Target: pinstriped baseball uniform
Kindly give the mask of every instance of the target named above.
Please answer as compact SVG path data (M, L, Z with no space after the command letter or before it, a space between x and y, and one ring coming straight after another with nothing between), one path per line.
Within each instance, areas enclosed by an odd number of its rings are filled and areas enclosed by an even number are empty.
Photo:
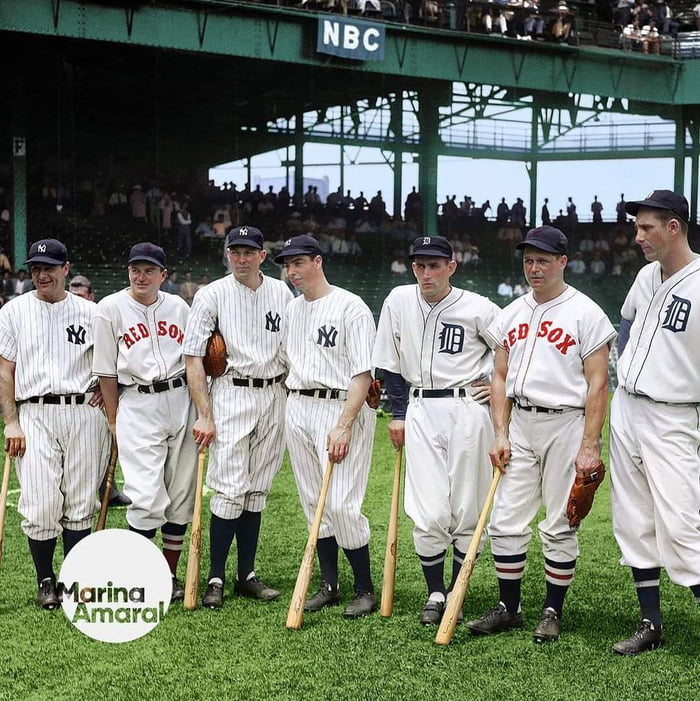
M185 368L182 346L189 308L180 297L159 291L155 304L143 305L135 300L126 289L106 297L98 303L94 324L95 349L94 372L99 376L118 378L120 394L116 425L116 431L120 462L125 479L124 492L133 502L127 508L127 522L134 528L145 532L167 523L186 524L191 520L194 502L197 455L197 446L192 436L195 414L186 385L182 379L171 388L163 392L146 393L139 391L139 386L150 386L184 376Z
M109 455L109 432L103 411L88 405L89 396L79 405L35 403L26 400L51 395L83 395L92 384L93 324L94 304L69 293L62 301L51 303L42 301L32 292L13 299L0 310L0 355L15 364L15 397L19 407L19 421L26 438L26 454L16 460L21 489L18 511L25 517L21 527L29 538L42 541L58 536L63 530L82 531L91 527L97 503L95 497Z
M375 334L374 320L369 309L359 296L334 286L330 293L313 301L306 301L303 296L295 298L287 308L286 350L291 368L286 383L291 391L287 401L286 422L288 448L301 501L308 523L312 522L327 461L326 442L329 431L336 425L344 407L345 392L354 376L371 370L371 352ZM376 418L375 412L364 403L353 426L348 454L343 461L335 465L320 531L319 539L335 536L339 547L352 551L368 544L370 533L368 521L361 511L369 473ZM334 389L341 391L339 399L324 399L301 395L293 390Z
M473 401L469 387L473 381L491 378L493 355L484 337L486 330L500 310L494 303L482 296L453 287L437 305L426 302L418 285L405 285L393 289L385 300L380 317L372 360L374 366L401 375L414 391L410 391L405 424L406 465L405 510L414 523L413 537L416 551L423 560L443 554L451 543L462 553L466 552L488 491L492 472L488 452L493 436L488 406ZM466 388L465 396L424 397L414 395L416 389L439 389Z
M223 519L236 519L245 511L259 512L263 510L274 477L279 470L284 450L284 417L285 395L284 385L278 378L287 372L287 360L282 348L286 306L294 296L283 282L261 274L262 283L255 291L240 283L231 274L200 289L194 299L185 335L184 354L204 357L207 341L214 327L218 326L225 340L227 349L227 374L213 380L211 391L213 415L217 430L216 438L211 445L206 484L215 491L210 504L211 512ZM232 383L234 379L278 380L263 387L237 386Z

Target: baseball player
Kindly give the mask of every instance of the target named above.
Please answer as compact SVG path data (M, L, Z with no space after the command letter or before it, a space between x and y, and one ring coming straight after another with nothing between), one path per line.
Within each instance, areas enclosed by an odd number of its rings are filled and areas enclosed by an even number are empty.
M237 542L238 566L233 592L262 600L274 600L280 592L264 584L256 575L254 566L262 513L274 477L280 468L284 450L284 422L286 359L282 350L285 308L293 296L284 282L261 274L260 267L267 255L263 247L263 234L254 227L243 226L231 230L227 238L227 255L232 273L202 288L195 296L186 331L184 348L189 389L197 410L197 420L194 425L194 439L202 446L211 445L207 483L214 491L211 501L210 545L211 561L208 586L202 604L212 609L222 607L226 562L235 535ZM208 337L217 326L227 342L227 373L213 380L209 395L203 363Z
M91 302L95 302L95 296L91 281L86 276L80 275L76 275L70 279L68 288L71 293ZM116 484L112 484L110 495L109 506L126 506L131 502L126 496L117 489ZM107 478L105 474L100 484L99 493L101 499L105 488Z
M305 602L305 611L316 611L342 601L338 578L338 548L344 549L354 574L354 595L344 611L344 617L355 618L367 615L377 607L370 569L368 521L361 511L369 473L376 417L365 401L371 378L371 353L375 335L374 320L368 307L358 296L329 284L324 274L322 255L317 241L309 235L298 235L287 241L274 261L285 265L291 283L302 292L287 307L287 334L285 344L290 366L286 384L290 391L286 408L287 444L303 510L311 525L327 462L333 462L334 466L317 546L322 581L319 590Z
M195 417L186 384L184 359L182 348L189 307L180 297L158 290L167 274L164 250L151 243L140 243L132 246L128 260L129 288L107 296L98 303L94 326L95 345L94 372L99 377L109 426L117 441L120 462L125 481L124 490L132 502L127 508L126 518L130 529L150 539L161 529L164 555L170 567L173 580L172 601L184 599L184 589L177 577L177 567L187 526L193 514L196 475L197 445L191 435Z
M700 339L700 256L688 247L689 205L684 197L667 190L655 190L643 200L625 203L626 212L636 217L636 240L649 264L640 270L622 306L618 366L618 387L611 403L610 444L613 529L622 554L621 564L630 566L643 619L633 636L612 646L616 654L633 655L659 647L664 643L659 587L660 567L665 567L672 582L689 587L700 605L700 430L699 426L700 384L697 362Z
M493 302L479 295L452 287L449 281L457 266L450 243L442 236L416 238L411 248L412 270L418 284L397 286L386 298L380 317L372 360L373 366L384 369L386 386L391 401L393 418L388 427L390 439L396 448L406 444L405 510L414 523L413 535L415 547L430 594L418 620L424 625L439 625L444 610L447 592L451 591L466 553L488 491L492 472L488 453L493 437L488 405L489 385L493 364L493 354L484 334L500 310ZM453 548L452 580L447 590L444 581L444 562L450 544Z
M600 458L600 436L607 406L608 352L616 331L597 304L563 281L567 260L567 237L555 227L544 226L530 230L516 248L523 249L523 271L533 291L506 306L486 332L497 346L491 396L494 440L490 454L493 465L504 473L496 495L488 529L500 593L500 602L483 616L466 624L474 634L489 634L522 627L520 595L527 548L532 535L531 522L543 503L545 518L538 524L545 560L546 593L541 616L532 636L537 643L559 639L564 598L573 578L579 552L576 529L570 528L566 514L568 495L577 473L585 476L597 468Z
M27 537L38 580L37 606L52 610L59 606L53 561L57 537L62 534L64 555L78 542L89 534L97 505L95 495L106 468L109 452L109 432L101 406L101 395L92 376L94 305L65 291L65 282L70 268L66 247L56 239L42 239L31 246L27 262L36 290L16 298L0 309L0 402L5 423L5 451L15 458L21 493L18 510L23 516L22 528Z

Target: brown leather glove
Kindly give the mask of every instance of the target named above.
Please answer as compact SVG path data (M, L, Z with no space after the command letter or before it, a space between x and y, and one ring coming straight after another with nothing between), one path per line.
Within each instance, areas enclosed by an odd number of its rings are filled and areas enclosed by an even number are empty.
M368 392L366 398L366 402L369 407L373 409L377 409L380 404L381 389L381 385L380 380L377 379L372 381L369 387Z
M219 330L215 329L207 342L206 351L203 361L204 368L207 375L213 377L219 377L225 373L227 365L227 351L225 342L223 337Z
M605 476L605 467L601 460L598 465L585 475L577 475L570 492L567 507L567 515L570 527L578 527L583 519L587 516L591 509L595 493Z

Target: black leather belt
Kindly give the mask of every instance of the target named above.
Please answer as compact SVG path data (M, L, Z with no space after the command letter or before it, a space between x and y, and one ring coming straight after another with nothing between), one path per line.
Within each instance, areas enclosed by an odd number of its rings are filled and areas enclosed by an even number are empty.
M411 394L413 397L434 398L457 397L466 397L468 393L466 388L462 387L463 388L441 389L425 389L417 388L411 389Z
M323 399L344 399L348 396L346 390L332 389L292 389L291 392L296 393L300 395L305 396Z
M533 412L538 413L557 414L561 414L565 410L531 405L527 406L522 405L516 402L516 406L521 410Z
M26 401L30 403L37 404L62 405L81 405L85 403L87 399L86 394L63 395L59 395L47 394L49 395L37 396L28 398Z
M263 388L282 381L286 375L281 374L273 378L232 378L232 385L239 386L257 388Z
M159 393L187 385L186 376L181 376L176 378L154 383L151 385L138 385L138 391L145 394Z

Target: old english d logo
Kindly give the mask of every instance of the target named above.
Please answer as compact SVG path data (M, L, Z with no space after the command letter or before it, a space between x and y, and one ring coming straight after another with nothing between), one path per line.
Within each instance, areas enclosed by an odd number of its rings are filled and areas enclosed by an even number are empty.
M457 354L462 352L464 344L465 334L465 330L463 326L443 322L442 325L443 328L438 337L440 344L439 353Z
M692 305L690 300L682 298L672 294L672 302L666 307L664 319L661 328L669 330L675 333L686 331Z
M325 325L324 325L318 329L318 333L317 344L326 348L335 347L338 333L337 329L333 325L329 328Z

